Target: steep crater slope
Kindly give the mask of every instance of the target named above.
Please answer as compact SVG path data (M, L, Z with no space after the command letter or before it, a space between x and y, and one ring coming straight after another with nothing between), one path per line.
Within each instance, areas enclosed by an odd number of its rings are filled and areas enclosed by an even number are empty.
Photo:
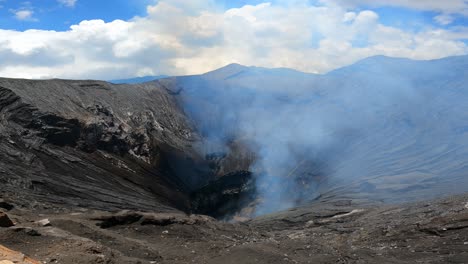
M211 175L209 164L191 146L199 137L170 94L155 85L117 85L96 81L75 81L53 80L41 81L0 79L0 182L2 186L0 193L3 197L22 197L25 206L35 206L35 202L50 202L71 206L78 206L112 210L133 208L143 210L171 210L175 209L190 210L188 194L193 190L206 184Z

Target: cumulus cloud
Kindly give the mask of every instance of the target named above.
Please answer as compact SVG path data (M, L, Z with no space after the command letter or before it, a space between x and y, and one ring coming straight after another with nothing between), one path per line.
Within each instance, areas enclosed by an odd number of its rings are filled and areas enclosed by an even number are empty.
M453 16L452 15L444 14L440 14L442 15L435 16L434 19L438 24L445 26L450 24L455 20Z
M468 16L468 1L464 0L446 0L442 1L438 0L414 0L410 1L406 0L322 0L322 2L334 2L346 7L351 8L364 5L370 7L386 6L399 7L409 8L417 10L428 11L433 11L446 13L459 14L463 14Z
M33 16L34 14L34 8L31 2L27 1L26 2L22 2L20 3L20 7L16 9L9 9L10 12L14 15L15 19L22 21L39 21Z
M10 10L14 15L17 20L24 21L35 21L37 20L33 17L34 11L30 9L22 9L18 10Z
M90 78L111 79L129 76L167 74L177 75L202 73L235 62L243 64L271 67L289 67L308 72L323 73L373 55L383 55L421 59L431 59L468 53L467 45L462 40L468 38L468 28L453 29L429 27L416 31L409 29L385 26L379 22L379 14L371 10L354 9L333 2L311 5L303 1L294 1L287 4L265 3L224 10L218 7L211 1L190 1L189 5L183 0L161 0L147 8L147 16L136 17L128 21L118 20L107 23L101 20L84 21L63 32L36 30L21 31L0 30L1 55L10 58L8 62L0 63L0 75L12 77L43 78L57 77L64 78ZM52 56L49 65L45 61L47 56Z
M33 14L33 11L29 10L20 10L15 12L15 17L19 20L24 20L31 19Z

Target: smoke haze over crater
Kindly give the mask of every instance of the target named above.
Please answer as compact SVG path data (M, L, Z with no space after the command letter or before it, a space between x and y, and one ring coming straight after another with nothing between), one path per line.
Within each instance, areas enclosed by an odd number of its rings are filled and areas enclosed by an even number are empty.
M459 184L453 185L452 178L466 178L464 160L468 154L468 110L463 102L468 101L468 56L454 57L432 61L416 61L379 56L363 60L353 65L322 75L306 74L285 69L270 69L230 65L217 71L198 76L180 78L176 83L184 95L186 111L190 114L206 139L206 152L229 151L228 143L234 139L244 141L257 158L250 168L254 173L261 202L255 213L263 214L291 207L342 188L352 195L390 202L418 199L463 191L464 187ZM413 189L407 189L410 184Z

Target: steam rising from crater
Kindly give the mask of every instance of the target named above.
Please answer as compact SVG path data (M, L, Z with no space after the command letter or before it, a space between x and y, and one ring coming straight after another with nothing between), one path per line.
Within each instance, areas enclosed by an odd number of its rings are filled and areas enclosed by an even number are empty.
M201 76L179 78L178 85L183 88L185 110L193 117L206 140L205 150L213 152L229 150L228 143L234 140L243 141L255 154L256 160L250 168L256 177L258 196L262 202L256 208L257 215L285 209L332 192L339 187L354 195L361 195L386 201L398 201L444 194L449 186L452 192L463 191L463 187L444 184L444 179L464 176L464 162L468 153L468 86L468 56L431 61L415 61L382 57L369 58L351 66L323 75L306 74L285 69L250 68L237 65L232 65ZM424 186L428 189L404 189L411 185ZM430 189L431 185L446 186L438 189Z

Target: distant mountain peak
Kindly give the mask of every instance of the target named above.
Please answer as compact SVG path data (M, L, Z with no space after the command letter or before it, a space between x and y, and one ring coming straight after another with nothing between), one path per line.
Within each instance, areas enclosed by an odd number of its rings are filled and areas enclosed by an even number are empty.
M231 63L219 69L226 68L248 68L248 66L245 66L238 63Z
M220 79L220 80L228 78L231 76L236 75L245 71L249 69L249 67L236 63L232 63L223 67L207 73L203 74L204 77L210 79Z
M292 77L293 76L300 78L305 77L315 76L315 74L302 72L294 69L286 68L272 68L252 66L246 66L236 63L232 63L223 67L210 72L205 73L202 76L208 79L225 80L242 76L250 75L275 76L279 77L284 76Z

